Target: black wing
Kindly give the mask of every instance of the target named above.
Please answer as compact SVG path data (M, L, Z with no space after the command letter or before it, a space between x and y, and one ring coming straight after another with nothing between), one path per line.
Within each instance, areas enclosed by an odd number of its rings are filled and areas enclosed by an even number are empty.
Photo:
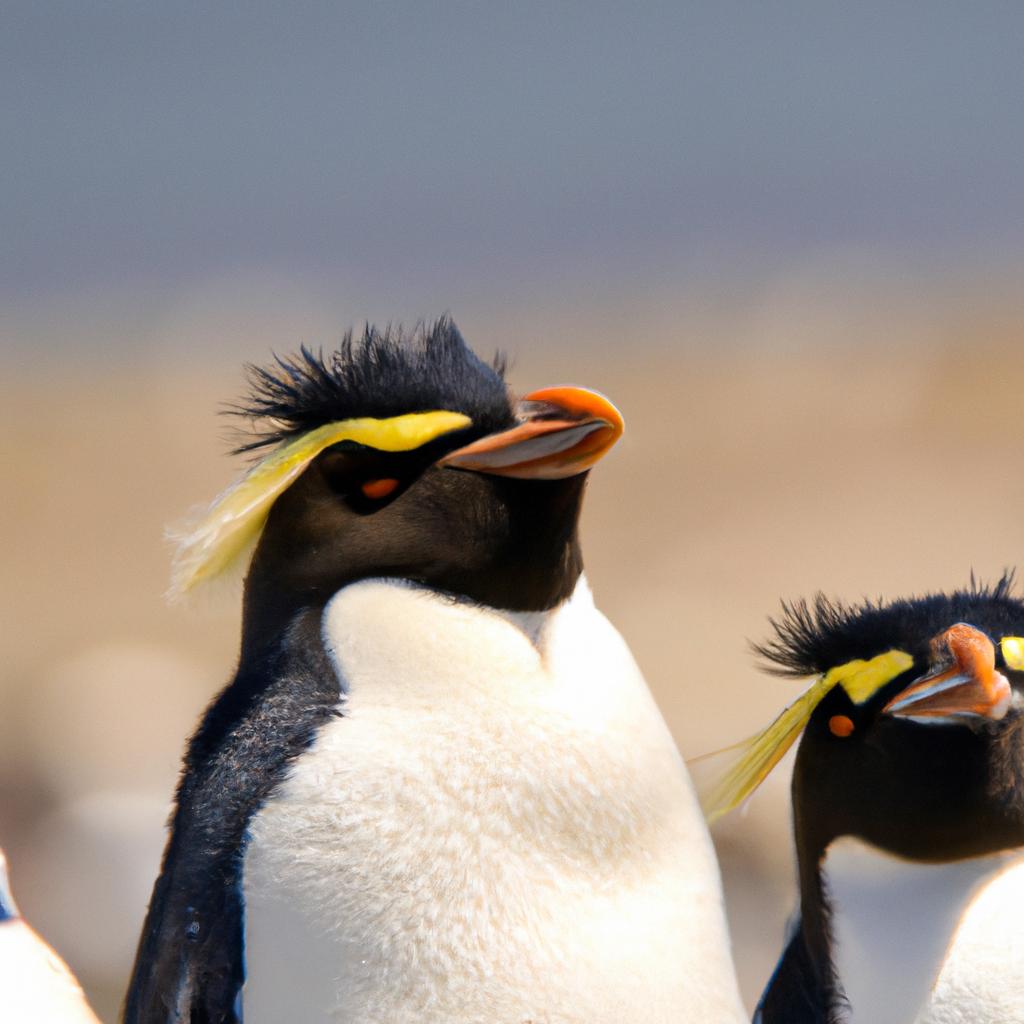
M241 1024L241 992L244 981L244 911L241 888L242 860L249 822L284 775L287 765L309 745L319 727L339 713L339 679L321 644L319 610L310 610L294 621L280 644L250 665L243 665L232 682L210 706L188 749L171 825L170 835L141 936L124 1010L124 1024Z
M814 967L798 918L782 955L758 1003L753 1019L754 1024L829 1024L833 1019L828 1008L831 1000Z

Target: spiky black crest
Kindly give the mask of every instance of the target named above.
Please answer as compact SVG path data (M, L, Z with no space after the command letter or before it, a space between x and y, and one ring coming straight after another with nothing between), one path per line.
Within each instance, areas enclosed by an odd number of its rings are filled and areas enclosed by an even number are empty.
M868 659L896 647L924 661L931 638L956 622L965 621L988 633L995 640L1024 632L1024 601L1014 594L1014 572L1008 569L994 585L977 582L972 573L969 587L949 593L934 593L889 602L865 600L852 606L818 593L811 601L782 602L782 615L769 620L776 635L765 643L753 645L754 653L766 661L772 674L791 676L813 676L857 658Z
M422 411L445 410L464 413L473 420L474 428L484 434L505 428L514 422L510 396L504 380L506 361L499 353L489 367L470 350L452 320L446 316L429 325L421 323L411 333L389 326L382 330L369 325L357 340L349 330L336 351L328 354L302 347L296 357L278 358L272 367L248 366L252 391L241 405L228 410L258 423L258 437L237 447L237 453L272 445L325 424L356 417L387 417Z

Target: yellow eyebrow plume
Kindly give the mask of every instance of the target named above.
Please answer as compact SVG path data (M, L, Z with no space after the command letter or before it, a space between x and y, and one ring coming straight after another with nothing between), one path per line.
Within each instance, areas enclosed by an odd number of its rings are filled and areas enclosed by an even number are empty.
M382 451L397 452L414 450L444 434L467 427L473 422L464 414L441 410L409 414L384 419L357 418L324 425L285 443L249 470L243 478L217 498L203 518L180 538L172 573L171 598L180 597L201 583L221 575L258 539L273 503L298 477L315 457L328 447L343 441L350 441Z
M882 687L898 675L909 669L913 664L913 658L904 651L892 650L867 661L858 659L833 668L823 677L823 681L831 680L832 685L840 684L855 704L862 704Z
M913 658L904 651L892 650L866 661L858 659L833 668L821 676L765 729L748 739L717 752L692 760L691 765L700 766L699 775L708 780L705 785L698 784L698 793L707 822L712 823L739 805L756 790L802 732L815 708L830 690L840 684L855 703L862 703L881 687L912 666Z
M1024 638L1012 636L1002 637L1000 643L1001 651L1007 668L1017 671L1024 670Z

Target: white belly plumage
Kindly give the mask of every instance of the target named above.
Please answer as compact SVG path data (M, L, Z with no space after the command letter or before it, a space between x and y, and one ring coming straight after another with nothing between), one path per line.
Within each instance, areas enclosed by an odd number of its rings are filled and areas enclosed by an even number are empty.
M1024 1024L1024 854L1004 854L944 864L922 864L902 860L864 842L847 837L830 846L825 862L825 875L832 905L833 961L850 1003L850 1024Z
M369 580L346 587L335 596L324 615L324 638L347 692L343 717L325 727L251 825L245 868L247 982L244 991L245 1023L452 1024L596 1024L627 1021L717 1023L743 1020L725 929L717 864L682 762L623 640L595 608L584 580L567 603L544 615L506 613L458 602L394 581Z
M985 881L973 897L960 923L940 973L926 1011L919 1018L918 1024L1024 1024L1024 860L1024 856Z

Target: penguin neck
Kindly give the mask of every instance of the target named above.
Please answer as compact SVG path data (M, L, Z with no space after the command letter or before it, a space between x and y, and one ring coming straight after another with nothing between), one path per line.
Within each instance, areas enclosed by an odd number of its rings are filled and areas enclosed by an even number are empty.
M831 971L830 993L834 1007L848 1006L842 1020L851 1024L905 1024L916 1020L928 1001L965 911L980 891L1020 853L1006 852L941 863L907 861L857 838L848 836L832 841L820 859L812 891L802 899L805 934Z
M267 662L284 644L292 624L305 615L312 621L320 621L327 598L312 592L305 595L299 595L284 589L278 590L260 580L254 584L251 572L246 581L243 604L239 676L246 676L248 670Z
M543 551L543 556L503 560L486 571L463 576L457 573L438 581L384 568L352 575L329 587L288 584L288 574L275 572L274 559L255 560L245 583L240 663L242 667L258 665L277 651L294 623L302 616L318 622L332 597L346 586L362 579L389 578L434 590L452 597L487 607L507 617L525 633L538 632L550 611L564 604L585 583L578 534L574 528L557 546L557 550Z

